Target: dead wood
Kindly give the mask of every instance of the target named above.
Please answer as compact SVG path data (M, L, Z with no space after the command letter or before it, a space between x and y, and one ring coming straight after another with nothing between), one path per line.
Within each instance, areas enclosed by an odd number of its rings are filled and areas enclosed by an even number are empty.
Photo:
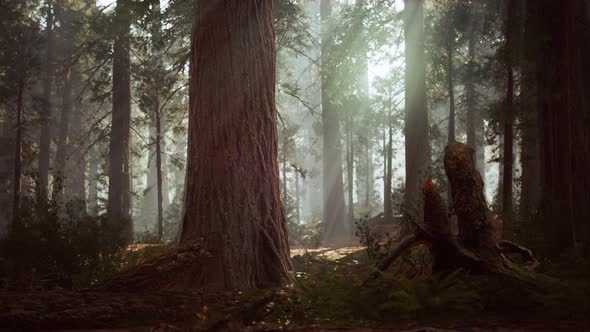
M477 274L491 274L505 277L537 287L544 287L555 283L555 279L530 272L539 264L528 248L506 241L497 242L497 234L494 233L493 224L483 192L483 182L473 162L473 151L466 144L452 143L445 148L445 170L451 184L453 207L459 221L459 237L455 239L450 230L450 221L445 203L432 183L428 181L422 188L424 197L424 226L416 224L415 234L404 239L378 264L377 269L366 282L379 276L384 271L399 257L419 243L428 243L433 257L433 272L451 271L461 268ZM509 253L518 253L527 264L523 267L511 261L508 257Z

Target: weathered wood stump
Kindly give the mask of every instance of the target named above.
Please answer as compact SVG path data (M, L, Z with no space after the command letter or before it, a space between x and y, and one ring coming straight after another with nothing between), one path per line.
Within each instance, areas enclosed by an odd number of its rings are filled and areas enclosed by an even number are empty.
M453 211L457 215L459 230L458 238L453 237L446 205L432 182L428 181L422 188L424 199L424 225L415 224L416 230L414 234L402 240L377 267L376 271L369 280L377 277L394 262L397 258L417 244L428 243L433 257L433 272L447 272L461 268L477 274L493 274L508 277L533 286L543 286L556 282L549 277L531 272L538 264L529 249L507 241L499 241L498 233L494 228L494 221L489 211L484 194L483 181L473 162L473 150L463 143L451 143L445 149L445 170L450 182L452 194ZM522 256L527 265L519 266L508 258L507 253L516 253Z

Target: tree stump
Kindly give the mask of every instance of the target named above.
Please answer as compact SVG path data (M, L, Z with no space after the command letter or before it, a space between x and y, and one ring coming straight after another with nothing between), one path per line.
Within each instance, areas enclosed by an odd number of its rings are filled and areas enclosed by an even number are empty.
M498 234L494 230L494 222L489 211L483 190L483 182L473 160L473 150L463 143L451 143L445 149L445 170L449 179L452 191L453 210L457 214L459 230L458 239L454 238L450 229L450 221L445 203L431 181L426 182L422 188L424 199L424 225L415 224L416 230L414 234L402 240L377 267L377 271L367 281L376 278L400 256L417 244L428 243L433 257L433 272L447 272L461 268L477 274L492 274L507 277L529 285L543 287L555 283L554 279L529 271L538 265L530 250L508 241L498 241ZM528 265L521 267L508 258L507 253L519 253Z

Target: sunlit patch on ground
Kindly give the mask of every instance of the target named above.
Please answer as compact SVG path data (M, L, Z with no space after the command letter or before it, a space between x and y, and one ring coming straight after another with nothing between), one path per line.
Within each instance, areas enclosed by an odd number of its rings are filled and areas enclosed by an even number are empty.
M135 243L127 246L126 250L132 252L136 252L144 250L151 248L157 247L161 247L163 245L159 244L151 244L139 243Z
M297 248L291 248L291 257L308 253L318 257L330 260L336 260L341 259L351 254L364 250L366 248L359 246L352 246L350 247L332 248L326 247L322 247L313 249Z

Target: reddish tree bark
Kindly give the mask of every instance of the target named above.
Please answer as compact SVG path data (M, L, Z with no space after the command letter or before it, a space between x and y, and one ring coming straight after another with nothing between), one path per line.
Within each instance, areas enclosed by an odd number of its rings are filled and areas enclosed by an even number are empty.
M365 283L378 276L400 256L415 245L421 243L429 243L434 262L433 266L434 272L447 272L463 268L475 273L493 274L517 280L529 286L543 287L556 282L551 278L529 272L524 273L506 255L510 253L519 253L526 262L525 268L532 270L538 265L530 250L510 242L504 241L498 242L500 237L494 221L490 218L483 192L483 182L473 160L474 151L466 145L454 142L445 147L445 170L452 187L453 206L459 220L459 244L452 236L449 217L445 203L430 180L421 187L424 197L424 224L414 223L416 229L415 233L402 240L377 267L377 270Z
M274 5L272 0L218 0L220 1L197 1L192 47L191 68L188 166L187 175L187 187L181 245L201 240L203 248L210 253L192 279L193 286L222 289L246 289L281 285L289 280L289 272L292 268L289 255L284 209L280 199L275 100L275 48L273 18Z
M477 170L474 159L474 151L467 145L457 142L449 144L445 149L445 155L444 159L445 171L450 182L453 202L453 207L457 217L459 233L459 241L462 246L469 250L481 251L494 246L492 232L491 219L484 193L484 184L481 176Z

